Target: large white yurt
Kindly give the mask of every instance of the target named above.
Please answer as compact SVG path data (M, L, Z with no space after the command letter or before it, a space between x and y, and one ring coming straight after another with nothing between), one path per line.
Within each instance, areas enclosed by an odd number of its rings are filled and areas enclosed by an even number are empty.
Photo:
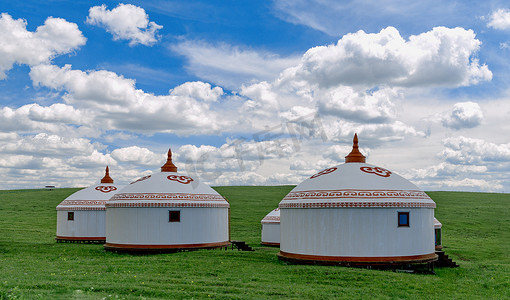
M105 228L105 219L106 215L105 208L105 204L110 197L120 190L124 186L115 185L113 180L109 175L109 169L107 166L104 178L101 179L100 183L78 191L69 196L56 207L57 213L57 227L56 240L60 242L65 241L97 242L102 243L106 241Z
M345 163L322 171L312 176L295 187L279 204L281 223L280 259L304 263L328 263L346 265L388 265L422 263L428 263L437 260L434 247L434 209L436 204L428 195L406 179L386 169L365 163L365 157L359 152L357 135L354 135L353 151L346 157Z
M261 221L261 244L268 246L280 246L280 209L276 208L267 214Z
M201 182L196 178L177 173L177 168L172 162L172 153L169 149L167 162L161 168L161 172L143 177L128 185L121 190L106 203L106 213L107 217L105 249L118 251L145 252L155 251L159 252L192 249L224 247L229 245L229 202L209 186Z

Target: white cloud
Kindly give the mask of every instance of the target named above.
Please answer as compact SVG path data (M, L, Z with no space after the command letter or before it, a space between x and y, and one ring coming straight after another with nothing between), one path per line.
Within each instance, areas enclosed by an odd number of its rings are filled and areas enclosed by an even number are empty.
M489 17L489 21L486 26L496 29L503 30L510 29L510 10L508 9L497 9L497 10L492 12L492 13Z
M63 19L50 17L46 19L44 25L38 27L34 33L26 30L27 22L22 19L15 20L7 13L0 14L0 79L4 79L7 77L6 72L10 70L14 64L26 64L31 66L48 62L58 55L69 53L85 44L86 39L75 23L70 23Z
M130 147L114 149L111 153L111 157L120 162L128 162L132 164L148 166L152 166L163 165L166 161L166 154L157 154L146 148L135 146Z
M139 44L150 46L156 43L159 38L157 31L164 27L153 22L149 22L149 18L144 9L130 4L122 4L122 3L112 10L108 10L105 5L91 7L89 10L89 15L87 18L86 23L92 25L100 26L104 27L107 31L113 35L114 40L129 40L129 45L132 46Z
M492 74L486 65L481 65L474 55L479 49L481 42L476 39L473 31L457 28L436 27L431 31L412 36L406 42L395 27L387 27L378 33L370 34L361 31L344 35L336 45L322 46L312 48L306 52L298 66L289 69L282 73L279 80L281 85L290 82L306 81L310 84L325 88L341 85L357 86L358 85L371 87L381 85L408 87L420 87L437 86L452 87L465 86L492 79Z
M89 155L94 152L95 146L91 144L89 140L82 138L76 138L64 137L56 135L51 135L44 133L40 133L34 136L25 136L17 140L0 145L0 153L8 154L40 156L67 157L78 155Z
M472 128L480 125L484 118L483 113L480 107L477 103L471 102L461 102L454 105L453 109L450 114L442 118L442 122L444 126L458 130L464 128Z
M187 70L203 79L222 86L230 88L239 88L242 84L256 81L273 80L283 70L299 62L299 57L281 57L275 54L263 51L258 51L232 46L225 44L213 45L200 41L185 41L171 46L171 50L186 57L188 61L186 66Z
M510 159L510 143L504 144L497 144L485 141L485 140L461 136L444 139L444 143L445 148L439 155L446 161L453 164L468 165L479 165L484 164L489 166L496 164L507 163Z
M170 132L183 135L218 133L229 124L229 120L219 117L218 113L210 109L211 103L216 102L223 94L223 90L219 87L211 87L209 83L195 82L189 82L175 88L166 95L157 96L135 88L135 81L105 70L84 72L79 70L72 70L70 64L60 68L53 65L40 65L32 68L30 74L34 85L65 91L63 98L67 104L73 105L79 111L85 110L88 117L92 119L91 126L108 130L128 130L145 133L164 132Z

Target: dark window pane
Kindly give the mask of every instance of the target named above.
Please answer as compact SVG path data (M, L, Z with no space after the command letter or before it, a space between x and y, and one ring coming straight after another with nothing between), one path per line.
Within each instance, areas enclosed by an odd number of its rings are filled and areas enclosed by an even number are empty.
M180 211L169 211L169 222L180 222Z

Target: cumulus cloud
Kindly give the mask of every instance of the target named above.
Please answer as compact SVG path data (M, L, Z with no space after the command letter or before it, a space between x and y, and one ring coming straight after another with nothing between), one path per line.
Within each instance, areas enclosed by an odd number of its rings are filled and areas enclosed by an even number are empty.
M51 17L47 18L44 24L38 27L34 33L26 30L27 22L22 19L15 20L7 13L0 14L0 79L6 79L6 72L10 70L14 64L26 64L30 66L48 62L56 56L72 52L85 44L86 39L75 23L70 23L63 19Z
M477 165L484 164L509 162L510 158L510 143L504 144L497 144L485 141L485 140L461 136L444 139L443 143L445 148L439 155L446 161L450 163L464 165L473 164Z
M239 88L241 84L253 81L273 80L283 70L298 63L300 59L296 56L286 57L281 57L275 54L232 46L225 44L213 45L200 41L185 41L171 46L171 50L186 57L188 62L186 68L192 73L207 81L227 87L232 88Z
M323 87L330 87L340 85L359 85L370 86L385 85L410 87L441 86L452 87L465 86L492 79L492 74L486 65L480 65L478 60L474 55L479 49L481 42L476 39L473 31L460 28L435 27L431 31L411 36L407 42L394 27L387 27L378 33L370 34L361 31L344 35L336 45L322 46L312 48L306 52L298 66L286 70L280 77L279 81L284 84L290 81L303 81Z
M216 112L210 110L211 103L216 102L223 94L223 90L219 87L211 87L209 83L197 82L189 82L170 90L169 94L159 96L145 92L135 87L135 81L105 70L89 71L72 70L71 66L67 65L61 68L53 65L40 65L32 68L30 75L34 85L65 91L63 98L67 104L71 105L80 111L86 110L88 117L92 118L93 126L109 130L128 130L145 133L162 132L170 132L184 135L217 133L227 125L228 121L219 117Z
M80 155L87 155L92 154L95 148L88 139L80 138L75 138L65 137L43 133L40 133L34 136L26 136L13 142L7 143L0 145L0 153L18 154L40 156L62 157Z
M510 28L510 10L501 8L494 11L492 13L489 17L489 21L487 24L487 26L492 28L501 30L505 30Z
M107 32L112 34L114 40L129 40L129 45L132 46L139 44L150 46L156 43L159 39L157 31L164 27L153 22L149 22L149 18L144 9L131 4L122 4L122 3L112 10L107 9L106 5L96 6L90 8L86 23L92 25L101 26L105 28Z
M111 152L111 157L120 162L127 162L138 165L151 166L163 165L166 160L166 153L157 154L146 148L135 146L120 148L116 149Z
M480 125L484 118L483 113L480 107L477 103L471 102L464 102L460 103L456 103L453 108L450 114L442 118L442 124L446 127L458 130L464 128L472 128Z

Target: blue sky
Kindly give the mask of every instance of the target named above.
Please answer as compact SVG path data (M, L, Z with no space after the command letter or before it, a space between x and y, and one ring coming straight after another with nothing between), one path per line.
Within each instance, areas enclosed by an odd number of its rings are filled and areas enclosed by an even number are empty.
M425 190L458 190L504 192L510 189L509 89L510 77L510 6L503 1L430 1L411 4L406 1L322 1L276 1L2 1L0 11L0 189L37 188L49 184L64 187L89 185L99 180L107 163L116 182L126 183L155 171L164 163L166 150L171 146L180 172L191 174L212 185L259 185L296 184L318 171L341 163L349 152L353 134L358 132L361 149L368 157L369 163L387 168L409 179Z

